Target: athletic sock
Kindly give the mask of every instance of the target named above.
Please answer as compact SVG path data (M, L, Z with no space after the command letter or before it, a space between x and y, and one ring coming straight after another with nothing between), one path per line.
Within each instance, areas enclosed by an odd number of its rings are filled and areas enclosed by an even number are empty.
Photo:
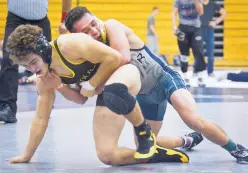
M182 147L187 147L185 148L190 147L191 143L192 145L193 138L188 136L183 136L185 137L180 137L183 139L183 143Z
M230 139L229 139L227 144L221 147L223 148L229 152L236 150L237 146L237 143L236 143Z

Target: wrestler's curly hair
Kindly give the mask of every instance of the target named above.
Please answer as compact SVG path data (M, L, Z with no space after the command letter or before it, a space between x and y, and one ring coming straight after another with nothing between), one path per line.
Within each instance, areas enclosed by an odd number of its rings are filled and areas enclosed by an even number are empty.
M72 10L68 12L67 16L66 14L65 25L68 31L72 33L73 32L75 32L73 26L78 20L79 20L87 13L91 14L91 12L85 7L82 6L74 8Z
M22 61L25 61L25 57L29 54L31 53L35 53L35 49L37 44L37 37L44 33L43 32L42 29L37 26L31 25L20 25L14 30L8 38L6 46L6 50L10 55L10 59L14 62L12 63L17 64Z

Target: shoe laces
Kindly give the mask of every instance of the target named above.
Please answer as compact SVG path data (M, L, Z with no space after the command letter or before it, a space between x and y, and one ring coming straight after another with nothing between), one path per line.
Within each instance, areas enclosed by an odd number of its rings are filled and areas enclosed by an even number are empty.
M201 137L199 133L191 133L184 136L191 137L194 139L197 139L195 138L200 139L201 139Z
M237 149L237 150L232 152L233 155L235 156L242 157L240 158L248 157L248 150L246 149Z

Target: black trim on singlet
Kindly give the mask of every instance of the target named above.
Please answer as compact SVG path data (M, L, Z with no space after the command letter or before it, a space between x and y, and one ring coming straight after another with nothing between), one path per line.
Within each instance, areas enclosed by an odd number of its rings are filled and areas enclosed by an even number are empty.
M56 50L60 57L60 58L66 67L70 69L75 75L71 77L60 76L61 79L64 84L70 84L79 83L83 81L88 81L96 72L100 64L95 64L88 61L83 62L81 63L77 63L73 64L68 61L62 54L59 49L58 42L57 44L57 40L58 39L54 40L54 45Z

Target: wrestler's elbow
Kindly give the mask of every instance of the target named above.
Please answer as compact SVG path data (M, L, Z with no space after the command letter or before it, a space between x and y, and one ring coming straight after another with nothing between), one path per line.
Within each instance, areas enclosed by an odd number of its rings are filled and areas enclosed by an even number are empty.
M122 61L122 55L116 51L114 55L113 53L113 57L112 55L108 60L109 60L108 64L111 69L111 67L114 68L118 68L120 65Z
M120 66L127 64L129 64L131 60L131 57L126 57L128 56L122 58Z
M81 98L77 100L72 101L74 102L74 103L82 105L85 104L88 99L87 97L82 97L84 98Z

